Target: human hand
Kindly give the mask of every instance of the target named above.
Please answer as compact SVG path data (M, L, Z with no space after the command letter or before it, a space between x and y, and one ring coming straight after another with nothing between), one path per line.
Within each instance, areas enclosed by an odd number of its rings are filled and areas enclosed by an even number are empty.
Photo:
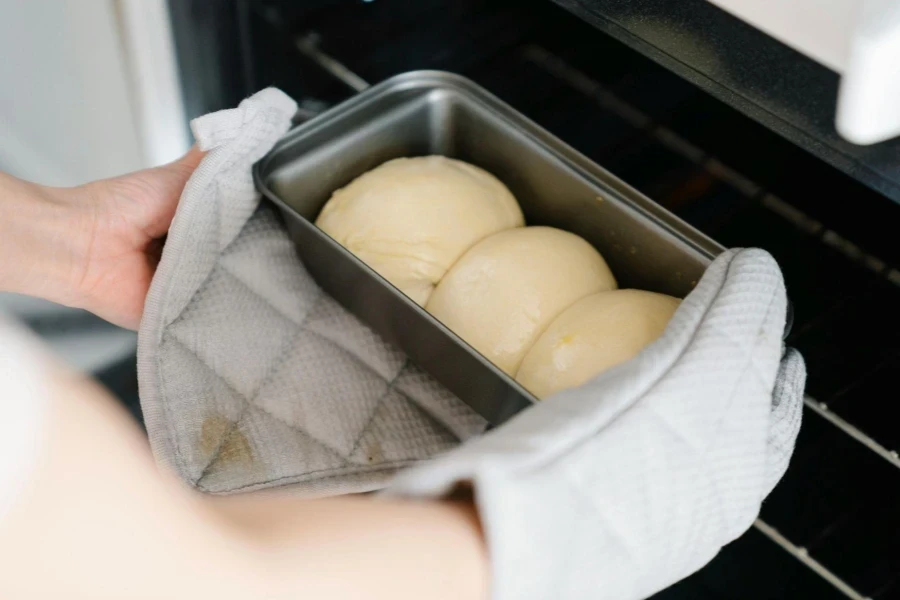
M139 327L145 299L162 250L164 239L173 218L183 188L204 154L195 147L182 158L169 164L87 184L80 189L82 196L74 198L77 203L73 208L80 216L79 233L85 236L80 268L75 271L71 287L74 303L115 324L132 329Z
M115 324L133 329L139 326L145 300L164 241L185 184L204 154L195 147L182 158L169 164L71 188L52 188L24 182L0 173L0 212L4 216L0 226L0 290L34 295L63 304L88 310Z
M785 472L799 428L806 368L798 352L783 347L787 300L781 274L773 258L761 250L730 250L718 258L677 311L662 337L633 359L599 376L585 385L548 398L483 437L400 476L389 493L417 497L444 496L461 484L472 485L492 562L493 600L553 598L564 600L603 596L623 600L643 599L700 569L723 547L752 525L761 503Z

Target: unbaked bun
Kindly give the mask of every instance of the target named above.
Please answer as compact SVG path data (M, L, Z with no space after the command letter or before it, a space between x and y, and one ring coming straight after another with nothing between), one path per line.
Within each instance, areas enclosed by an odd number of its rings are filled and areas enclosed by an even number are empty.
M647 291L628 289L594 294L580 300L560 314L540 336L524 358L515 378L534 395L542 399L562 390L580 385L607 369L632 358L661 335L680 302L677 298Z
M420 305L424 306L436 285L462 254L483 238L500 231L525 225L521 209L511 192L494 176L473 165L440 156L393 159L364 174L333 194L319 215L316 225Z
M497 233L476 244L452 267L434 291L426 307L436 318L509 375L514 375L526 352L551 321L570 305L590 294L616 288L616 281L602 256L586 241L574 234L550 227L526 227Z

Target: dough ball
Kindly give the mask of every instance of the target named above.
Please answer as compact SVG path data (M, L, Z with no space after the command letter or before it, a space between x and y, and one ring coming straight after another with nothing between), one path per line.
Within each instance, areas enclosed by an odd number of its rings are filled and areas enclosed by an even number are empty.
M316 225L420 305L424 306L436 285L463 253L479 241L493 233L524 225L524 219L517 201L503 183L482 169L460 161L438 156L393 159L364 174L333 194L319 215Z
M616 282L604 259L588 242L571 233L548 227L527 227L501 232L489 237L474 246L450 270L437 287L426 307L435 317L508 374L514 375L526 352L544 329L566 308L587 295L616 288Z
M677 298L647 291L627 289L594 294L582 299L567 309L553 321L527 353L515 378L535 396L542 399L562 390L580 385L607 369L632 358L661 335L680 302Z

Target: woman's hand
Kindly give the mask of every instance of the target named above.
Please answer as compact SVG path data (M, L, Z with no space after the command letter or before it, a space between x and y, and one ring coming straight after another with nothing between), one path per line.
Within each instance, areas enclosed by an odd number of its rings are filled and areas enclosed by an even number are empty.
M187 155L170 164L72 188L47 188L0 175L0 289L42 297L52 301L88 310L115 324L133 329L139 326L146 295L183 188L204 154L194 147Z
M85 236L80 264L71 283L75 304L121 326L136 329L139 325L147 292L161 254L163 241L171 223L183 188L202 157L203 153L195 148L179 160L170 164L88 184L80 189L82 196L73 198L77 204L74 209L81 212L81 234Z

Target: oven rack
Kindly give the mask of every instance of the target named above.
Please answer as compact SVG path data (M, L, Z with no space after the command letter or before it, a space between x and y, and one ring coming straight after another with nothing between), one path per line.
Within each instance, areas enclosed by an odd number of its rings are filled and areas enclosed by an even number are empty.
M800 317L790 341L808 357L810 397L805 400L804 422L792 467L765 505L755 526L700 573L658 595L662 598L802 597L887 599L900 597L900 520L884 508L900 503L900 431L888 422L891 400L868 393L900 366L900 344L886 325L874 344L851 347L849 358L835 352L845 341L848 321L870 317L900 297L900 258L883 232L900 223L872 194L838 182L841 192L853 194L854 204L873 210L870 225L861 215L820 206L811 195L827 192L836 180L814 163L773 140L774 135L746 124L747 120L700 97L688 85L639 56L632 57L591 28L562 12L537 24L516 22L516 32L506 32L507 44L468 61L462 71L590 157L726 245L759 245L778 257ZM446 64L417 61L415 52L389 49L396 63L367 62L360 70L359 51L347 53L317 29L315 19L303 21L301 30L278 21L278 3L256 3L270 25L278 24L288 46L305 68L285 68L290 78L267 72L258 76L308 100L305 106L336 102L371 82L414 68L448 68ZM771 166L749 162L737 146L750 135L797 167L794 181L770 180ZM702 120L709 114L737 125L734 146L723 146ZM337 87L307 85L301 94L289 87L297 81L320 78L307 65L327 75ZM835 268L835 280L853 282L862 292L845 296L822 272ZM805 570L807 577L772 554L775 547ZM803 270L811 260L826 264L805 280ZM735 595L723 591L736 580L747 586ZM752 591L765 578L777 580L762 591ZM250 77L247 92L260 85ZM612 54L597 60L589 52ZM766 155L758 163L777 162ZM555 35L541 32L558 26Z

